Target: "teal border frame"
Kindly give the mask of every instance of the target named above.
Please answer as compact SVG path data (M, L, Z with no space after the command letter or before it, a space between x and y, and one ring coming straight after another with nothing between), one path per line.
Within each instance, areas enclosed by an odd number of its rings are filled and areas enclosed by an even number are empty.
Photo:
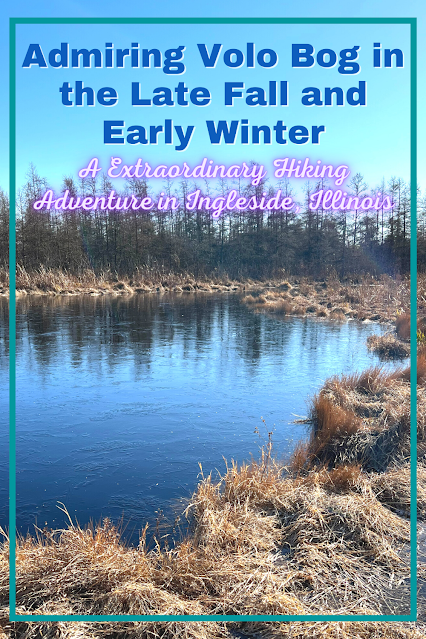
M411 197L410 248L410 261L411 283L410 288L411 344L416 344L417 334L417 109L417 18L10 18L10 231L9 235L10 303L9 319L10 367L10 406L9 473L9 514L10 548L9 559L10 581L9 595L10 621L22 622L83 621L103 622L168 621L211 621L234 622L257 621L281 622L298 621L416 621L417 615L417 423L416 415L417 397L417 348L411 348L411 397L410 434L411 438L410 459L411 474L410 537L410 615L195 615L20 615L16 613L16 494L16 385L15 362L16 334L16 232L15 224L16 190L16 25L21 24L248 24L404 24L410 26L410 193Z

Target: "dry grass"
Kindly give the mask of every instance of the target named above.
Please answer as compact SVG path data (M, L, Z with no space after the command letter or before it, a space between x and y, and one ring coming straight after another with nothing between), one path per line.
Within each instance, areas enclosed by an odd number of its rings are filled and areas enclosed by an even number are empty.
M373 367L363 372L331 378L324 385L319 395L314 399L311 410L312 428L312 436L308 445L300 446L293 461L293 469L302 472L323 465L330 469L336 466L360 464L364 471L384 472L393 465L402 466L409 457L410 405L410 369L395 368L392 372L378 367ZM419 459L426 455L426 395L424 386L426 382L426 355L424 347L419 350L417 379L418 387L417 433L419 446Z
M384 322L394 321L398 318L408 315L410 300L410 286L409 279L396 279L386 276L382 276L378 279L366 276L354 282L342 284L338 278L332 277L319 282L306 278L281 281L269 282L267 287L263 286L258 289L258 295L265 294L265 302L258 304L253 300L247 297L243 300L259 312L273 313L281 304L282 313L294 315L312 313L316 313L317 317L328 317L333 320L344 321L350 318L356 318L362 321L366 320ZM419 311L426 315L426 276L419 274ZM272 296L271 285L275 294Z
M39 538L19 539L17 553L17 603L21 611L32 614L66 609L72 614L296 614L323 612L350 613L365 610L367 598L369 611L384 612L399 609L398 594L390 592L390 571L401 580L407 576L407 569L396 550L410 538L408 525L378 501L358 467L336 469L329 473L324 470L292 478L283 466L266 455L262 460L239 466L233 463L217 484L209 476L201 481L188 509L193 523L192 533L172 550L157 549L148 552L142 542L139 548L124 547L116 530L108 520L96 529L84 529L72 524L65 530L40 533ZM158 625L161 637L220 636L221 629L212 625L208 632L198 624L189 625L184 634L178 634L174 624ZM7 594L6 543L3 549L0 588L0 601L5 607ZM132 636L148 637L147 624L139 624L140 630Z
M60 295L89 294L103 295L107 294L124 295L147 292L163 292L170 291L184 293L199 291L211 292L218 291L238 291L256 285L231 280L225 275L221 277L196 277L189 273L178 274L154 268L136 269L131 276L119 277L117 273L109 270L97 274L91 269L82 270L78 275L62 270L42 267L30 272L26 271L22 266L18 265L16 271L16 287L18 294L39 294ZM2 267L0 271L0 294L8 294L9 278L8 271Z
M408 357L410 353L409 347L403 342L390 333L388 332L383 335L372 335L367 338L368 349L374 352L383 360L396 360Z
M391 469L385 473L370 476L370 479L372 488L377 498L384 504L393 511L405 516L409 516L410 510L410 466L406 465L399 468ZM421 520L426 518L426 470L423 466L419 465L417 471L418 490L417 497L417 508L418 516Z
M323 474L325 475L325 480L324 485L330 489L340 494L363 487L363 480L361 466L360 464L351 464L349 465L340 465L335 467L329 471L323 470Z
M407 507L407 470L403 471L404 482L398 481L397 470L375 477L364 472L360 464L313 467L309 473L295 474L271 456L271 448L267 445L260 460L240 465L232 463L217 483L209 476L201 480L186 512L191 523L189 535L172 549L157 547L148 552L143 537L138 548L125 547L115 527L106 519L100 527L83 529L72 523L64 530L40 532L38 536L17 540L17 604L20 614L313 614L329 612L339 614L381 614L403 612L409 592L404 584L408 576L408 567L398 552L409 542L409 525L395 512ZM176 639L233 638L235 627L245 637L249 624L189 623L78 624L50 623L22 623L13 628L7 622L7 561L8 545L6 540L0 554L0 602L3 612L0 622L6 638L18 638L141 637ZM294 637L353 637L358 624L253 624L257 636ZM407 626L371 624L363 627L361 637L419 637L418 631ZM421 514L426 504L426 476L421 476Z
M315 440L320 445L328 442L331 438L342 435L352 435L359 431L362 426L361 420L352 412L333 404L325 395L321 393L314 398L311 413L314 429Z
M272 313L273 312L281 314L292 314L293 312L293 307L291 303L285 299L281 299L275 303L273 309Z
M399 502L406 505L407 493L400 490L397 475L387 474L374 481L356 465L314 470L305 476L290 477L286 468L266 455L262 460L239 466L232 464L218 484L207 477L201 481L189 507L193 523L192 533L172 550L157 549L148 552L142 542L137 549L124 546L115 528L107 521L95 529L83 529L71 523L68 529L19 540L17 554L17 602L19 614L317 614L323 612L342 614L382 614L405 611L403 602L408 600L408 590L403 584L408 576L408 569L398 552L409 539L409 525L391 510L397 510L395 495L382 487L395 486ZM81 639L91 637L112 637L186 639L232 639L236 627L242 637L251 637L249 627L259 636L289 637L351 637L416 638L422 636L414 628L400 624L329 624L325 623L255 624L227 624L194 622L81 624L61 623L21 623L14 626L7 622L7 546L5 542L0 558L0 623L7 638L32 638Z
M306 278L263 282L231 280L227 275L211 277L207 276L196 277L190 273L175 273L157 268L136 269L132 275L120 277L114 272L108 270L102 273L96 273L88 268L78 274L41 267L31 272L18 265L16 275L18 293L23 294L42 294L59 295L82 294L123 294L170 291L185 293L197 291L247 291L244 302L251 305L258 311L294 315L304 315L308 313L316 313L318 317L329 317L341 321L347 318L356 317L361 320L382 321L393 321L408 315L410 295L408 279L393 279L385 275L378 279L365 277L352 283L343 284L336 278L330 278L325 281L317 282ZM418 287L419 313L426 316L426 275L419 274ZM0 273L0 294L7 294L9 279L7 269L1 268ZM399 319L402 323L407 320Z
M344 388L364 394L376 394L389 387L389 385L394 378L394 373L387 372L382 368L377 366L365 370L360 373L356 373L348 375L341 376L340 381L340 385ZM336 383L336 378L333 379Z
M281 315L305 315L307 312L314 312L316 307L311 306L309 311L305 299L298 294L292 295L294 288L288 293L284 286L284 293L279 290L267 290L263 289L263 292L256 290L242 298L242 302L248 305L256 311L276 314Z
M395 323L395 328L397 336L401 339L406 341L410 340L410 313L404 313L397 316Z
M345 622L309 623L294 622L294 623L282 624L278 627L269 623L267 628L261 626L253 629L258 632L249 636L253 637L276 639L420 639L425 636L418 630L408 624L403 624L391 622Z
M136 269L132 275L121 277L109 270L99 274L88 268L78 274L41 267L31 272L18 265L16 275L18 294L38 294L61 295L86 294L97 295L126 295L135 293L172 291L177 293L228 291L247 292L242 301L258 312L274 313L284 315L303 315L315 313L317 317L328 317L333 320L344 321L349 318L374 321L399 321L403 330L403 318L409 315L409 279L395 280L384 275L379 279L365 277L358 281L344 285L336 278L318 282L306 278L289 281L276 280L265 282L231 280L227 275L211 277L207 276L196 277L190 273L175 273L156 268ZM426 276L419 274L419 312L426 316ZM7 295L9 279L7 270L2 268L0 272L0 294Z
M310 441L299 441L296 445L290 460L289 464L289 468L292 473L298 475L307 469L309 463Z
M424 346L423 346L418 349L417 358L417 384L422 385L426 379L426 350ZM408 382L410 381L411 375L411 371L410 367L408 367L400 372L400 378Z
M330 311L329 318L333 320L341 321L345 321L348 319L347 318L344 312L341 308L335 308Z
M316 313L317 317L318 317L322 318L327 317L327 311L326 313L325 309L319 308Z

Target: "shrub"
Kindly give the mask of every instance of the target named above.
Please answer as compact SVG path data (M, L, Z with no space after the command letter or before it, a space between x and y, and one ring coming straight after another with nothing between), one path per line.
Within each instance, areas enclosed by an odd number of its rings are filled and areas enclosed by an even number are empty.
M361 420L353 413L333 404L333 403L321 393L314 398L311 412L315 430L315 441L317 445L325 444L333 438L342 435L352 435L359 431L362 426Z
M410 313L404 313L397 316L395 324L396 333L400 339L408 341L410 338Z
M372 335L367 338L368 349L374 352L382 359L401 359L407 357L409 354L409 347L389 333L384 334L386 335Z

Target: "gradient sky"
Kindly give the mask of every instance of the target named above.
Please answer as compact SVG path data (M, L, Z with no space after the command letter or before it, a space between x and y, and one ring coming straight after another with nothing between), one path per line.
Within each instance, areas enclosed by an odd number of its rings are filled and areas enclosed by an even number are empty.
M232 25L112 25L108 26L18 25L17 30L17 159L18 181L22 180L31 161L56 190L65 175L74 175L93 156L100 157L102 168L108 168L110 155L121 156L125 163L132 164L140 157L152 164L197 163L205 156L225 164L253 160L264 164L272 176L272 160L278 157L309 158L335 164L347 163L353 173L362 172L371 187L393 175L409 178L409 27L404 25L266 25L262 26ZM167 75L160 69L21 69L28 44L38 42L45 53L66 41L74 48L104 48L105 42L113 42L118 49L139 41L142 48L172 48L185 44L186 73L178 76ZM111 0L102 3L89 0L85 2L38 2L35 10L33 3L17 1L11 10L2 5L3 18L0 50L7 61L7 17L132 17L242 17L237 4L220 0L210 7L191 2L161 4L161 15L157 5L129 2L121 12ZM303 3L303 14L300 3L264 2L261 17L417 17L419 49L419 183L424 187L425 157L426 128L422 101L426 96L424 76L425 53L421 44L426 34L425 3L407 0L402 7L398 2L361 2L349 9L334 1ZM326 125L320 145L229 145L211 146L207 135L205 120L249 118L250 124L273 126L279 118L288 126ZM126 125L163 125L166 117L178 125L196 127L190 145L181 153L163 144L161 137L158 145L103 145L103 123L104 119L125 120ZM201 41L210 48L216 41L226 48L245 49L247 42L255 42L257 50L270 47L279 54L279 62L274 69L228 69L220 59L215 69L204 69L196 45ZM132 107L130 103L130 82L143 82L143 97L151 97L153 88L163 86L172 88L183 80L188 87L205 86L212 92L212 104L206 107ZM291 69L291 43L311 43L316 49L329 48L336 51L358 45L361 71L358 75L342 75L334 68ZM225 81L243 81L245 85L267 87L269 80L288 80L291 101L288 107L247 107L241 99L235 107L224 107L223 86ZM350 88L361 80L367 81L367 107L305 107L300 104L301 90L306 86ZM72 83L79 79L96 90L103 86L113 86L119 93L119 103L113 107L64 107L60 101L59 86L65 81ZM381 42L384 48L401 48L405 55L404 69L374 69L372 63L373 42ZM0 156L0 185L7 189L7 137L2 135L0 141L4 148ZM244 17L260 16L258 3L249 1L244 4ZM3 121L7 122L7 94L1 104ZM7 87L7 64L2 64L3 82Z

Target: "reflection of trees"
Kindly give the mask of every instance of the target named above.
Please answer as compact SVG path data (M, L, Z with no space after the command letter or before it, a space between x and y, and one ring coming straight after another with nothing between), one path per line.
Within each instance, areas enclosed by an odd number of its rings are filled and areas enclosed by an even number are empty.
M335 323L296 318L277 319L251 312L234 295L188 294L182 295L169 293L126 296L60 296L20 297L17 302L17 359L24 357L29 366L37 366L43 374L62 357L62 364L76 368L87 365L95 377L108 372L112 375L125 356L127 364L131 363L136 377L147 372L160 349L173 348L173 357L202 359L208 358L213 366L213 359L228 360L231 368L241 363L254 374L265 361L278 363L280 354L298 353L301 359L308 353L313 366L327 355L328 348L345 348L339 333L348 329ZM0 365L6 369L8 350L8 301L4 297L0 302Z
M17 358L31 351L31 362L45 372L58 357L63 358L63 365L77 367L87 364L95 373L105 371L113 372L124 356L133 363L136 375L148 371L157 349L175 344L181 357L228 357L227 351L233 348L238 357L250 368L259 364L263 356L283 351L290 344L293 322L281 322L253 313L240 303L237 296L198 294L183 295L164 294L158 295L148 294L121 296L22 297L17 300ZM7 322L8 302L3 299L0 303L2 344L7 344Z
M7 366L7 360L9 353L9 304L7 298L0 298L0 366Z

